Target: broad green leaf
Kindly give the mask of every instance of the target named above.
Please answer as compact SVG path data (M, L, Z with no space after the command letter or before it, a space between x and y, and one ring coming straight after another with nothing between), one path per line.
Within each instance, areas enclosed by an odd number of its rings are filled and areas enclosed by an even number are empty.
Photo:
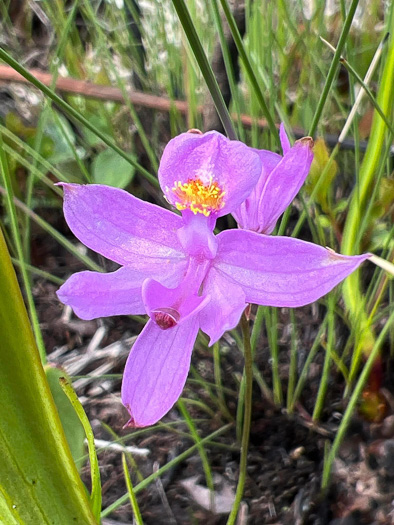
M78 469L82 468L85 462L83 458L85 451L85 432L78 416L74 408L65 394L59 382L60 377L68 377L65 371L49 365L45 365L45 370L50 389L55 402L64 431L75 463Z
M106 149L98 154L92 164L92 175L95 183L104 184L120 188L125 188L131 181L135 171L133 166L124 159L119 157L119 155L114 151L110 149Z
M0 229L0 400L0 455L1 459L0 478L0 510L6 525L12 524L11 515L15 522L25 525L49 524L64 525L92 525L96 523L89 504L86 493L71 455L40 359L19 287L3 236Z

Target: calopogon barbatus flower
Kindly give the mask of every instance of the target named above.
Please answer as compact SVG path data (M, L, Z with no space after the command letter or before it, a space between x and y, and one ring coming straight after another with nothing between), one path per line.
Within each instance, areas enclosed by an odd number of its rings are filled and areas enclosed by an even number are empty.
M248 303L284 307L297 307L313 302L328 292L361 264L369 255L343 256L314 244L291 238L268 236L245 230L226 230L215 236L213 231L217 217L236 211L249 196L260 179L262 166L259 154L238 141L231 141L215 131L203 134L185 133L171 140L164 150L159 169L159 180L166 199L181 215L138 199L123 190L100 185L63 184L65 218L74 235L88 247L122 266L112 274L86 271L72 275L58 291L59 300L71 306L76 314L83 319L129 314L148 314L150 318L132 348L124 372L121 397L130 414L130 425L141 427L153 424L169 411L182 392L189 370L192 350L199 328L208 335L212 345L227 331L235 327ZM310 156L308 145L295 148L294 162L307 163L304 157ZM281 194L277 191L276 200L281 201Z

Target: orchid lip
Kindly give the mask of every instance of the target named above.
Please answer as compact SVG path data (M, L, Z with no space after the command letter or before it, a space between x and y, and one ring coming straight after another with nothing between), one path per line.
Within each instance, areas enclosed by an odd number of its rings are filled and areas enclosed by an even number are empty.
M152 311L153 317L155 322L161 329L166 330L173 327L177 325L180 319L180 315L178 311L172 308L160 308Z

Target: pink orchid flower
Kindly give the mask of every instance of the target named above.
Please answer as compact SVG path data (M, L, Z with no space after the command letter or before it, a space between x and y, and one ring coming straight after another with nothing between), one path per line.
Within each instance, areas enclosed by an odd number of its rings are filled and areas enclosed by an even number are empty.
M226 230L215 236L213 232L217 218L239 209L260 181L262 170L260 154L238 141L231 141L217 132L209 132L204 134L184 133L170 141L164 150L159 169L159 181L167 201L180 211L180 215L138 199L123 190L100 185L63 184L65 218L74 235L88 247L120 265L121 269L109 274L87 271L72 275L58 291L59 300L72 307L77 316L83 319L129 314L148 314L150 319L133 345L125 369L122 386L122 401L130 413L130 425L141 427L154 424L169 411L182 392L189 370L192 350L199 328L208 335L212 345L227 331L235 327L248 303L284 307L297 307L313 302L328 292L361 264L369 255L343 256L311 243L287 237L272 237L245 230ZM303 141L276 163L290 177L303 166L309 166L312 155L309 142ZM277 200L277 211L290 203L287 187L278 188L273 184L265 191L264 206L274 210L273 198ZM270 225L278 212L269 214ZM280 171L280 184L287 186Z

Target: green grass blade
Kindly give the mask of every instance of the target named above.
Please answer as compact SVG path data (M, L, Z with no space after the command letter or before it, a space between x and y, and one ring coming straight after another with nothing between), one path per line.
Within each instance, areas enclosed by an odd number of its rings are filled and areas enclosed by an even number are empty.
M4 150L2 138L0 133L0 168L2 181L6 190L6 202L8 214L11 224L12 235L16 249L21 271L31 321L42 363L46 364L46 351L40 327L37 313L33 297L29 276L26 270L21 236L19 230L18 219L13 199L13 188L8 166L7 158Z
M213 100L219 116L228 137L232 140L236 140L237 136L233 125L232 120L224 101L214 74L208 60L184 0L171 0L177 12L181 24L188 39L191 48L197 61Z
M338 43L335 53L328 72L323 90L321 94L317 108L311 125L309 129L309 135L313 137L315 134L325 105L334 80L336 75L341 55L347 39L353 19L356 10L359 2L359 0L352 0Z
M134 519L137 525L143 525L143 522L141 514L135 494L133 486L131 480L129 471L125 454L122 454L122 464L127 487L128 493L134 516Z
M87 440L91 473L91 481L92 487L90 499L92 511L97 521L100 520L101 507L102 501L100 475L99 466L95 447L93 431L87 416L71 384L66 377L60 377L59 380L61 386L64 392L73 406L83 426Z
M278 147L280 148L280 143L277 129L276 128L274 119L269 110L254 70L254 66L251 62L245 49L242 39L228 3L227 0L220 0L221 4L232 34L233 38L238 50L241 59L247 72L249 79L264 115L267 120L270 130Z

